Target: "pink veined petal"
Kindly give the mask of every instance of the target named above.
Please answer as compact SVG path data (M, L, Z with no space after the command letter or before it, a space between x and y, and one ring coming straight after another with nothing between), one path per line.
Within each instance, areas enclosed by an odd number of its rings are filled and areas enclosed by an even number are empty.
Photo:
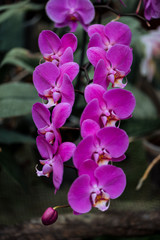
M66 35L65 33L61 39L62 47L64 49L65 49L69 47L71 47L71 48L74 53L77 48L77 38L74 34L70 33L66 33Z
M32 117L35 124L38 129L40 128L44 128L45 126L49 126L50 124L50 112L43 104L39 103L35 103L33 106L32 111Z
M109 60L110 61L113 69L118 69L120 71L125 71L123 72L127 73L131 70L130 69L132 62L133 59L132 50L130 47L123 45L118 44L109 49L106 56L108 61Z
M85 213L90 211L92 207L92 205L90 199L91 186L90 185L90 177L87 175L82 175L76 179L71 186L68 193L68 200L69 204L74 211L80 213Z
M91 159L92 153L93 153L95 148L94 143L94 137L90 135L90 136L87 137L80 142L77 147L74 153L73 158L73 162L75 167L78 168L79 168L82 163L83 162L88 159Z
M82 19L84 24L88 24L94 19L95 13L94 7L92 3L90 2L92 1L86 0L78 0L77 2L76 11L80 16Z
M48 54L57 53L59 49L61 46L61 41L59 37L53 32L49 30L45 30L41 32L39 36L38 41L39 47L42 54L43 55Z
M55 187L55 194L58 189L59 189L63 179L63 163L61 157L58 155L57 154L54 158L53 169L53 184Z
M60 65L61 76L64 76L62 75L67 74L72 82L77 75L79 71L79 65L77 63L73 62L69 62L67 63L66 63L61 66Z
M107 105L107 109L109 110L113 110L116 115L121 119L125 119L130 117L135 107L136 103L135 97L134 97L132 93L126 90L122 89L112 89L108 91L103 96L105 101Z
M68 23L67 21L65 26L69 25L70 29L70 32L75 32L78 26L78 23L75 21L69 21Z
M60 103L58 104L57 104L53 110L52 115L52 123L54 124L55 128L59 128L63 126L65 123L67 119L70 115L72 110L71 105L68 103Z
M69 160L73 155L76 148L76 145L70 142L66 142L62 143L59 147L58 152L61 157L63 162L65 162Z
M98 24L94 24L90 26L89 25L88 32L89 37L91 37L96 33L98 33L104 41L105 37L106 38L104 34L104 25Z
M48 1L48 2L46 6L46 12L49 18L53 21L57 23L61 23L65 21L67 14L68 16L68 11L69 9L67 5L67 1L65 0L58 1L56 0L52 0Z
M132 35L131 32L130 28L128 27L129 26L120 22L111 22L107 24L104 28L104 30L105 34L110 41L111 46L112 45L119 44L129 45L130 44Z
M101 166L96 169L95 172L95 177L98 179L99 183L99 187L103 187L102 188L105 192L109 194L111 199L114 199L120 196L124 190L126 185L126 177L122 169L114 166L108 165L104 165L106 166Z
M73 49L72 51L71 47L68 47L64 52L64 53L61 57L60 65L62 65L66 63L74 61L73 60Z
M129 139L125 131L121 129L114 127L108 127L101 129L97 134L97 136L100 141L100 143L101 147L106 149L113 158L118 158L122 156L124 154L128 147L129 143Z
M87 119L91 119L95 121L99 124L100 124L99 119L99 117L102 113L102 111L99 105L99 103L97 99L93 99L92 101L88 103L88 104L85 108L81 116L80 121L80 125L82 125L82 122Z
M88 103L94 99L97 99L100 105L103 105L104 104L103 95L105 93L105 89L101 86L97 84L92 84L88 85L85 89L85 92L84 93L86 102Z
M84 138L90 135L93 135L97 133L100 128L99 124L91 119L86 119L88 120L84 120L81 125L81 136Z
M106 79L107 77L108 72L106 66L106 65L103 59L100 59L97 65L96 66L94 74L93 82L94 84L98 84L102 86L105 90L108 86L108 83Z
M106 64L106 53L104 49L97 47L92 47L88 49L87 52L87 56L89 60L93 66L96 66L100 59L104 59L103 60Z
M41 156L45 159L52 159L54 150L52 146L52 145L49 144L42 136L38 136L36 139L36 141L37 147Z
M90 183L93 185L96 184L97 186L97 181L94 175L94 172L97 167L98 167L97 163L90 159L85 161L81 164L81 165L78 171L79 176L86 174L89 175L90 179Z
M101 38L100 34L96 33L95 33L91 36L88 46L88 48L93 47L97 47L104 48L104 45Z
M123 155L117 158L112 158L113 163L114 162L118 162L123 160L126 159L126 155L124 153Z
M57 66L50 62L46 62L46 63L41 64L36 67L34 72L33 73L33 81L34 85L37 90L39 94L43 95L44 94L44 90L46 90L48 89L55 84L55 82L58 77L60 73L60 72Z
M68 103L72 106L73 106L75 97L74 88L70 79L68 75L66 74L64 74L63 78L63 82L60 88L62 95L61 102L63 102L64 104L64 102Z

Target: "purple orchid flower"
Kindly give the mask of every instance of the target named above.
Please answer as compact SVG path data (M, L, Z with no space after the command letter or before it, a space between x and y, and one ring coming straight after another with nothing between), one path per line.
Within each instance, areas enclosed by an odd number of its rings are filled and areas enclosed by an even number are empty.
M151 18L160 18L160 1L158 0L143 0L144 4L145 11L144 12L145 17L147 20L151 20Z
M129 47L131 40L131 36L132 36L130 28L127 25L120 22L110 22L105 26L100 24L96 24L92 25L88 28L88 34L90 38L90 42L89 43L88 48L93 47L99 47L105 49L103 50L108 50L116 44L128 45Z
M98 165L107 165L109 161L121 161L125 159L125 155L124 154L127 149L129 144L129 140L127 135L125 131L115 127L108 127L106 128L100 129L96 134L85 137L78 145L76 149L73 157L73 161L76 168L79 169L81 165L85 160L90 159L94 160Z
M112 87L118 87L123 88L125 87L127 83L125 84L122 83L123 78L129 73L133 58L132 53L132 49L129 47L124 45L118 44L116 44L106 52L105 50L99 47L91 47L87 50L87 54L88 58L91 63L95 68L95 71L93 81L95 83L101 85L106 89L111 81Z
M90 0L63 0L59 1L55 0L51 0L47 3L46 7L46 11L48 16L51 20L55 22L55 27L60 28L60 27L69 26L71 30L71 32L75 32L79 22L86 31L88 27L88 26L93 19L94 19L95 13L94 7Z
M46 141L46 139L41 136L38 136L36 140L37 146L38 149L40 153L44 160L40 160L40 162L43 166L42 171L36 170L38 176L44 176L49 177L50 173L53 172L53 184L55 188L55 194L58 189L59 189L62 182L63 176L63 162L65 162L69 160L72 156L74 152L76 147L75 144L74 144L70 142L65 142L59 145L57 149L51 145Z
M104 88L102 86L95 84L89 84L85 89L85 99L88 104L85 108L81 116L80 123L82 130L81 128L81 133L84 138L83 128L85 127L86 129L86 126L82 125L84 121L85 120L89 119L93 120L98 124L99 128L101 128L111 126L116 126L116 122L120 120L122 120L130 118L133 111L135 107L136 102L135 98L131 92L123 89L112 89L106 92ZM92 129L92 126L89 127L89 124L94 124L94 129L98 129L97 128L93 122L94 121L89 121L87 124L87 128Z
M44 136L47 141L48 142L54 146L54 149L57 149L59 143L60 144L62 142L60 133L58 129L64 125L68 117L70 116L72 109L71 105L67 103L60 103L55 106L52 112L52 121L49 119L51 119L51 115L50 112L43 104L39 103L35 103L33 106L32 111L32 116L35 124L38 129L38 133L43 136Z
M75 96L74 91L74 89L72 83L73 80L76 76L78 74L79 68L78 64L73 62L63 64L63 65L58 68L56 65L50 62L46 62L37 66L33 74L33 80L35 87L36 88L38 92L40 97L48 101L48 103L44 105L48 108L49 108L56 105L59 102L64 102L69 103L72 107L73 105Z
M38 41L39 41L39 47L42 54L45 60L56 64L58 66L68 62L72 62L73 60L73 52L76 50L77 46L77 39L75 35L71 33L68 33L64 35L63 36L61 39L53 32L48 30L45 30L40 33Z
M72 209L76 212L82 214L90 211L92 207L95 207L102 211L106 211L109 207L110 203L110 199L114 199L120 196L124 190L126 185L126 178L124 173L122 169L110 165L97 167L93 161L87 160L81 167L80 171L80 175L73 183L70 188L68 195L68 201Z

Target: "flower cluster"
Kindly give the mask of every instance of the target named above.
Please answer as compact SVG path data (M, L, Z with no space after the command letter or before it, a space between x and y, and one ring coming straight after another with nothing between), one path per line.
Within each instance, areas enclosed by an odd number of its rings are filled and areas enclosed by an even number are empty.
M44 101L44 103L35 103L33 106L32 113L33 119L38 130L38 136L36 140L38 150L43 159L39 162L44 166L40 172L37 168L37 175L49 177L50 173L53 172L53 184L55 188L55 192L59 189L63 178L63 163L71 158L76 147L74 143L68 142L62 143L62 140L59 129L64 125L68 117L70 116L75 97L74 90L72 83L79 71L79 67L77 63L73 62L73 54L77 47L77 39L74 34L70 33L65 34L61 39L52 31L42 31L39 36L39 47L45 61L45 62L37 66L33 74L33 82L37 90L39 95Z
M111 22L105 26L99 24L91 25L88 29L88 34L90 39L88 46L87 55L95 70L94 74L93 83L86 87L84 94L87 105L82 114L80 121L82 141L78 144L73 157L73 162L78 171L79 176L73 183L68 194L68 201L73 210L81 214L90 211L92 207L95 207L102 211L108 210L110 200L119 197L124 190L126 183L126 179L122 169L110 165L111 162L121 161L125 159L125 153L128 147L129 143L128 137L125 131L119 128L120 120L126 119L130 118L135 106L135 99L131 92L122 89L127 85L122 83L123 78L129 73L132 62L132 51L130 47L131 36L131 32L128 26L119 22ZM114 89L106 90L110 83Z
M71 113L75 98L74 89L72 82L79 72L79 67L77 63L73 62L73 55L77 47L77 40L74 34L70 33L65 34L61 39L52 31L42 31L39 36L39 47L45 62L37 66L33 74L33 82L43 103L37 103L33 105L32 113L33 119L38 130L37 147L42 158L40 162L43 166L41 171L37 169L37 175L49 177L50 173L52 173L55 192L59 189L63 178L63 162L68 161L73 155L73 162L74 166L77 170L78 176L71 186L68 193L68 203L73 210L74 214L82 214L90 211L93 206L102 211L107 210L110 204L110 199L114 199L120 196L124 190L126 185L126 178L122 169L112 165L112 163L121 161L126 158L125 153L129 144L129 140L125 131L120 128L120 121L131 117L135 106L135 99L131 92L124 89L127 83L122 80L130 73L133 56L130 46L131 38L131 32L128 26L119 22L110 22L105 26L100 24L88 25L94 19L94 8L92 4L89 0L49 0L46 7L47 14L55 23L55 27L61 27L69 25L72 31L76 31L78 21L88 33L89 39L87 54L88 58L94 69L93 83L87 85L84 92L84 96L87 104L80 118L80 131L82 138L77 147L72 142L62 142L61 135L59 130L65 123ZM47 225L57 220L57 213L54 208L48 208L42 218L42 222Z

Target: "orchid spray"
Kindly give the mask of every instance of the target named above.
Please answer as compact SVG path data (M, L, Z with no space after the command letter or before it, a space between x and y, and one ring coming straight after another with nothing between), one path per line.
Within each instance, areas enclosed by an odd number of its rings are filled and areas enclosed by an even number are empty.
M60 189L63 179L64 163L73 157L73 163L77 173L77 177L70 187L68 194L68 205L47 208L42 217L42 222L46 225L52 224L57 220L58 216L57 208L68 206L72 208L74 214L82 214L88 212L94 207L101 211L105 211L109 208L110 200L119 197L125 189L126 183L126 178L122 169L113 165L117 162L123 161L126 157L125 153L129 145L129 139L127 134L124 130L120 129L120 121L131 118L136 103L135 98L131 92L124 89L127 84L126 77L131 70L133 55L130 45L131 41L131 30L127 25L116 21L112 21L105 25L96 22L96 17L94 24L90 25L95 16L95 9L102 8L100 1L95 2L95 7L90 0L49 0L46 6L46 12L48 16L54 23L56 28L60 28L69 26L71 32L75 32L79 22L87 33L89 41L86 53L89 61L87 64L80 66L74 61L74 56L77 46L77 37L72 33L66 33L61 38L55 33L49 30L45 30L40 33L38 41L40 50L44 60L45 61L35 68L33 75L33 82L42 102L34 104L32 111L33 120L37 128L38 135L36 141L38 150L41 156L40 163L43 167L37 166L36 171L38 176L52 177L53 185L55 189L55 194ZM77 146L71 142L63 142L60 130L72 113L72 108L75 102L75 92L81 93L86 101L86 105L80 118L79 131L81 135L81 139ZM73 87L79 86L82 79L79 71L84 71L86 79L88 80L83 93ZM89 79L88 68L91 64L94 71L93 80ZM148 10L154 4L147 5L146 1L144 1L147 19L149 19ZM82 64L85 52L85 41L82 51ZM73 85L73 81L78 74L78 84Z

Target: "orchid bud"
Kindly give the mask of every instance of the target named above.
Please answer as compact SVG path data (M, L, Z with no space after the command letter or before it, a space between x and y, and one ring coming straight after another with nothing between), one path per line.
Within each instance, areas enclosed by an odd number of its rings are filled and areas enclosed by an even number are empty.
M54 223L54 221L55 223L58 217L58 212L54 209L51 207L50 207L46 209L41 218L41 220L44 225L49 225Z

